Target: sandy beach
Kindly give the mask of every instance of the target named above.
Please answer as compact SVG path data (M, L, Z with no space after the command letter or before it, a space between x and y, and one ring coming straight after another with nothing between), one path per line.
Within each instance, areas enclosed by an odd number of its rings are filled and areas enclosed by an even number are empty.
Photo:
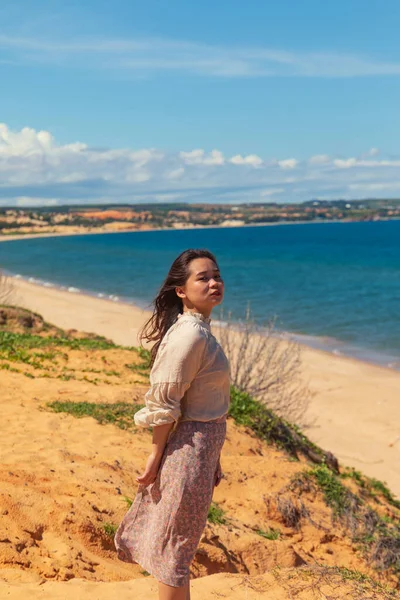
M303 378L308 383L312 394L308 415L314 425L306 431L310 438L322 447L334 453L342 463L362 471L367 475L387 482L394 494L400 497L400 439L396 441L400 433L400 373L389 369L302 346ZM131 305L41 286L13 278L12 282L14 289L13 303L41 314L47 321L65 329L75 329L100 334L122 345L135 346L139 344L137 335L140 327L151 313ZM213 331L218 339L218 328L214 324Z

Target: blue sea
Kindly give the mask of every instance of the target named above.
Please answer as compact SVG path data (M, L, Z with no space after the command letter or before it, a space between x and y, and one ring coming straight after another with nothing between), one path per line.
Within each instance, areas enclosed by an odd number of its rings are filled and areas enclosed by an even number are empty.
M168 230L43 238L9 241L0 244L0 267L7 272L47 285L56 285L75 293L84 292L149 308L175 257L186 248L207 248L216 255L225 282L224 313L231 311L233 320L244 319L248 305L254 319L262 326L275 317L277 329L292 333L296 339L311 346L400 369L400 220L356 223L319 223L271 226L250 226L234 228L210 228L187 230ZM219 306L212 313L212 319L219 320Z

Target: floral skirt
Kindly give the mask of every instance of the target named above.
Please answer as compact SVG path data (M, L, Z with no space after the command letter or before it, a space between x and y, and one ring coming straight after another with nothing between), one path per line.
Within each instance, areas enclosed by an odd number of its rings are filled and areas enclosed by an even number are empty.
M206 523L214 488L215 474L221 449L224 443L226 434L226 420L216 422L184 421L178 423L167 441L156 480L147 486L139 485L136 497L117 530L114 541L120 560L131 563L137 563L159 581L171 586L180 587L188 583L190 575L189 569Z

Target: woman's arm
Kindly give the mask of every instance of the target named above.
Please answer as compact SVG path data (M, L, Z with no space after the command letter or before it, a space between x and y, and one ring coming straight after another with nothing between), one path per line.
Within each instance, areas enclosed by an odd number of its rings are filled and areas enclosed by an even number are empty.
M146 485L154 482L169 435L174 423L178 421L181 415L181 401L200 368L202 363L203 355L207 346L207 338L201 330L188 322L177 329L174 329L168 337L167 344L163 347L162 354L158 354L150 374L151 387L145 396L145 406L134 414L135 424L144 427L149 426L153 428L153 434L152 449L143 474L136 479L138 483Z
M154 426L153 428L152 449L147 461L145 469L142 475L136 478L137 482L143 485L148 485L155 481L161 460L169 434L175 422L173 421L162 425Z

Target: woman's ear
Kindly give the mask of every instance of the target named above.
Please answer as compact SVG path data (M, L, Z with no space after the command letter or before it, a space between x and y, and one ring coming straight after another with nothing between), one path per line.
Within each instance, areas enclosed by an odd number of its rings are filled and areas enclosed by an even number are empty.
M186 294L184 292L182 288L178 287L176 288L175 289L176 293L178 297L182 298L186 298Z

